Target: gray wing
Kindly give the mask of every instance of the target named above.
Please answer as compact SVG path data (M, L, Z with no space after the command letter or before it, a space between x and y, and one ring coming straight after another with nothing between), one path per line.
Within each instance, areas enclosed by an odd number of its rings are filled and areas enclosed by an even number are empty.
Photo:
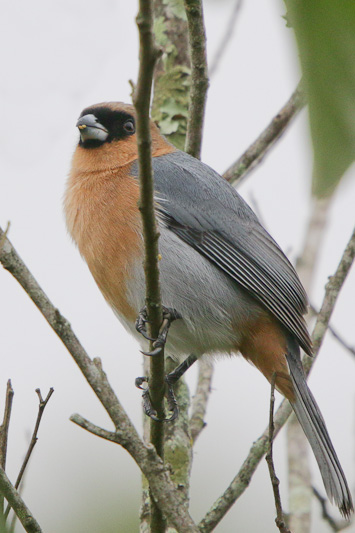
M243 287L268 309L297 339L300 345L308 354L312 353L311 341L302 315L307 311L307 297L295 270L274 240L261 225L252 210L232 187L208 166L179 150L170 154L153 158L153 162L157 211L160 222L203 255Z

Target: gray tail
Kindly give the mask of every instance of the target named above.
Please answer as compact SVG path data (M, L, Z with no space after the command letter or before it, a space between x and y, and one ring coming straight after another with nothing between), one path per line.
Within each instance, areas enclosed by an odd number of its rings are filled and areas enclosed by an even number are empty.
M306 382L302 365L300 361L299 348L293 340L289 339L288 346L287 360L296 398L295 402L291 402L291 404L315 455L323 480L326 492L331 502L335 502L344 518L349 518L350 514L354 511L352 499L345 475L343 471L333 446L320 410Z

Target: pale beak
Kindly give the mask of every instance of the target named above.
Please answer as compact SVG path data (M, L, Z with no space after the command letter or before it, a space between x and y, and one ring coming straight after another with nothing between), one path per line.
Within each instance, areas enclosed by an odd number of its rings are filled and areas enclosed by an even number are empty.
M84 142L87 140L97 140L103 142L107 139L109 133L107 129L97 120L96 116L92 114L88 114L80 117L76 125L79 129L82 142Z

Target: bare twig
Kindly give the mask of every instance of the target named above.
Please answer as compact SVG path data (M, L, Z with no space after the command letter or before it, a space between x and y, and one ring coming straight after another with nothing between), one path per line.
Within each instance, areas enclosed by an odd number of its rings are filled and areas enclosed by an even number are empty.
M22 524L25 530L29 533L41 533L42 531L39 525L24 502L19 494L13 486L2 468L0 468L0 492L6 499L18 517Z
M49 391L45 400L43 400L40 389L35 389L39 399L38 413L34 429L28 449L19 473L16 481L14 487L18 489L22 479L33 450L39 438L37 437L40 424L44 410L48 402L54 391L52 387ZM9 504L5 512L5 519L8 515L11 507Z
M10 226L10 222L8 221L4 232L3 233L0 238L0 250L1 250L4 244L6 239L9 232Z
M6 466L7 449L8 441L8 434L11 414L14 392L11 384L11 380L8 380L7 383L5 403L3 421L0 427L0 466L5 472ZM0 496L0 514L3 515L4 504L4 500L2 496Z
M242 6L242 0L237 0L235 3L231 14L228 18L228 24L226 30L223 35L222 39L215 53L210 65L209 72L209 76L211 80L216 71L220 63L222 57L233 35L234 30L235 26L240 10Z
M269 437L269 428L267 427L261 436L255 441L251 447L248 455L239 471L221 497L217 499L208 512L198 525L201 532L208 533L214 530L214 529L233 505L237 499L241 496L248 486L254 473L267 450ZM276 413L274 419L274 439L287 420L291 413L292 409L288 401L283 401Z
M3 421L0 427L0 467L5 470L6 463L8 436L9 427L13 400L14 392L12 387L11 380L8 380L7 383L4 412Z
M153 175L151 156L151 138L149 114L153 77L155 64L159 56L159 50L155 44L153 32L153 0L140 0L137 21L140 43L138 80L133 99L137 114L137 136L140 191L139 206L142 218L145 254L144 255L144 263L146 290L146 305L148 318L150 325L150 335L156 339L163 319L159 279L158 256L158 240L159 236L155 219ZM151 357L150 364L149 391L150 398L159 418L164 419L165 366L164 361L164 350L162 347L161 354ZM164 424L151 420L150 426L151 430L150 439L160 457L164 458ZM160 533L165 531L166 523L160 508L156 504L153 498L151 498L151 530ZM154 349L151 343L150 348Z
M160 507L171 524L181 533L194 533L198 530L185 507L181 503L181 498L161 460L153 447L147 446L143 443L111 387L103 370L99 359L91 360L73 332L69 323L51 303L15 250L9 240L5 239L3 247L0 251L0 261L21 285L65 345L111 419L116 429L117 442L128 451L138 465L148 481L155 500L159 502ZM4 234L0 228L0 238Z
M335 328L330 324L328 326L328 330L337 341L349 352L354 356L355 356L355 347L349 344ZM311 303L309 308L312 315L316 317L319 313L319 312Z
M45 399L43 400L40 389L38 387L36 390L39 400L38 413L34 430L31 439L29 447L15 484L15 487L17 490L20 484L27 465L33 450L38 440L38 432L42 417L47 404L54 391L51 387Z
M206 425L204 419L206 412L207 404L211 390L211 385L213 373L213 365L205 360L203 359L198 361L198 381L196 391L192 401L192 410L190 420L190 426L191 438L194 444L195 443L199 435Z
M206 40L203 13L202 0L184 0L188 24L191 61L191 80L190 97L189 114L186 138L185 151L195 157L200 158L201 150L204 115L208 85L207 61L206 56Z
M253 474L267 449L268 443L268 427L264 432L253 444L248 455L241 468L224 493L213 505L210 510L199 524L200 531L206 533L212 531L243 492L249 484ZM355 254L355 229L346 247L336 272L327 285L322 307L317 319L315 327L313 331L312 338L314 349L314 358L304 358L304 366L306 375L308 375L315 361L326 332L330 317L335 305L337 297L354 260ZM292 411L289 401L283 400L274 417L274 438L285 423Z
M266 455L266 460L268 465L274 496L275 504L277 515L275 521L280 533L290 533L290 531L285 524L284 515L282 508L281 499L279 488L280 483L275 470L273 459L273 449L274 427L274 419L275 387L276 373L274 373L272 377L271 384L270 404L269 427L269 432L268 451Z
M277 114L266 128L242 155L222 176L233 185L240 184L245 177L258 165L285 131L292 120L305 105L306 102L302 86L302 81L300 83L286 104Z
M346 247L341 260L335 273L329 280L326 286L326 291L321 308L319 312L312 336L313 345L315 354L317 354L323 341L329 322L332 313L341 288L353 263L355 254L355 228ZM312 365L307 358L304 365L307 372L308 373Z
M14 533L17 521L17 516L14 512L13 514L10 525L8 528L8 532L5 533Z
M114 443L120 444L120 436L115 432L110 431L102 428L94 424L79 414L74 414L70 417L70 421L74 423L92 434L109 441Z

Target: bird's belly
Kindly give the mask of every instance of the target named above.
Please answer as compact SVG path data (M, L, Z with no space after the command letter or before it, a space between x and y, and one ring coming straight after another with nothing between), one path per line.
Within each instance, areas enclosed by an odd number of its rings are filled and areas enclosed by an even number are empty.
M159 243L161 261L159 262L162 303L165 307L175 309L183 318L172 322L166 345L166 353L179 359L191 353L197 356L207 353L229 353L237 349L243 334L243 325L248 321L250 313L258 314L260 308L240 287L200 254L173 234L162 228ZM127 301L137 315L145 303L145 289L144 272L141 262L136 261L131 270L131 277L127 284ZM116 309L119 318L146 350L147 342L135 331L134 322L128 320Z

